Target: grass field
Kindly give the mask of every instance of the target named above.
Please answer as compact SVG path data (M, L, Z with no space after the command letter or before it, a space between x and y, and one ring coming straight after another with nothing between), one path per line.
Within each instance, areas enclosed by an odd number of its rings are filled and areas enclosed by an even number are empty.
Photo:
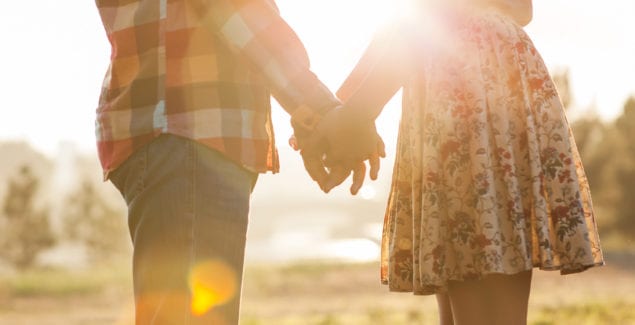
M321 262L306 263L291 265L251 265L246 268L241 325L326 325L385 324L389 325L410 324L437 324L436 303L433 297L418 297L408 294L389 293L378 282L378 267L375 263L365 264L332 264ZM26 272L19 275L7 276L0 278L0 325L28 325L131 325L132 307L130 282L126 263L117 266L76 272L45 270ZM533 279L529 318L532 325L562 324L587 325L604 324L635 324L635 254L607 254L607 266L590 270L582 274L562 276L554 272L535 271Z

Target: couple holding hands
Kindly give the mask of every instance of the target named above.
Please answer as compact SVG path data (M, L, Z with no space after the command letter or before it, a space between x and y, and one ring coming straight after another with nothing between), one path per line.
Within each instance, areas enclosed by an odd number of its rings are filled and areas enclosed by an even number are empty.
M273 135L270 100L272 94L290 115L295 134L289 143L301 153L307 171L326 193L352 175L354 195L363 184L368 161L370 178L376 178L385 149L373 123L383 107L398 90L403 89L402 112L392 184L385 215L382 241L381 280L392 291L437 296L441 324L525 324L532 269L557 270L566 275L604 264L588 184L558 93L540 56L523 28L532 18L532 0L418 0L407 17L378 33L335 97L310 70L308 57L303 45L271 0L150 0L126 1L96 0L113 52L97 112L97 143L105 179L112 181L126 201L133 249L133 274L137 324L237 324L250 195L259 173L279 170ZM193 312L191 273L197 264L219 260L234 271L239 287L234 297L203 312Z

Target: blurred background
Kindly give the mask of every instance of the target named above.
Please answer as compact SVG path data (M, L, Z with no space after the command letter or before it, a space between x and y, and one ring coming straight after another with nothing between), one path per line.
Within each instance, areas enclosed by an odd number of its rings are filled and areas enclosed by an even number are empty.
M130 282L130 246L123 202L110 183L103 183L94 145L95 108L111 51L93 1L57 1L33 0L0 2L0 95L3 105L0 121L0 324L129 324L132 310ZM607 256L607 266L578 275L563 277L549 272L536 272L530 312L531 324L635 324L635 124L635 2L630 0L591 1L534 0L534 19L526 29L551 71L565 104L592 189L602 242ZM243 324L434 324L436 320L435 298L390 294L378 284L379 239L389 187L401 101L398 94L379 117L378 128L388 147L379 180L366 183L358 197L348 195L347 184L325 196L304 172L299 156L285 145L291 131L286 113L274 103L274 119L282 167L280 175L261 175L252 199L243 306ZM376 27L408 8L393 0L277 0L282 14L303 40L311 57L313 70L331 89L336 90L368 43Z

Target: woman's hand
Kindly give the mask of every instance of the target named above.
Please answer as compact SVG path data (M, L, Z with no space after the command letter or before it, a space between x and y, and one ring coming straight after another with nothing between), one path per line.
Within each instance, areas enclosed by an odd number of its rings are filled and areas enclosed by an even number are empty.
M368 160L370 169L370 178L373 180L377 179L380 163L380 157L385 157L385 150L383 141L377 132L373 121L357 119L343 110L338 109L330 112L325 115L311 134L298 138L292 137L289 144L296 150L300 150L304 162L305 168L311 177L319 184L321 189L327 193L333 188L341 184L353 172L353 183L350 190L354 196L363 185L366 169L365 161Z

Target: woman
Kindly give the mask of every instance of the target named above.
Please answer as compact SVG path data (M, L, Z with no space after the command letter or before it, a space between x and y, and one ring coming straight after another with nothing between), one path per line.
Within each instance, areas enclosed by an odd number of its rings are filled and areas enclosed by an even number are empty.
M392 290L424 295L437 294L442 324L525 324L532 269L559 270L562 274L575 273L603 263L588 183L560 99L543 61L523 28L532 18L531 0L472 1L468 0L419 1L423 8L399 26L377 36L338 93L346 102L337 121L343 135L346 120L373 120L396 91L403 87L403 109L392 186L384 224L381 271L382 281Z

